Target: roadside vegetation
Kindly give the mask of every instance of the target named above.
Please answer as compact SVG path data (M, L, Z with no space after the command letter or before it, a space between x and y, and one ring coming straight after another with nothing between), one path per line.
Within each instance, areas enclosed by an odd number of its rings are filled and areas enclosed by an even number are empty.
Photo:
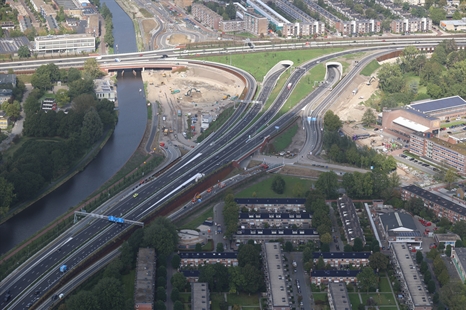
M271 177L254 184L234 195L237 198L279 198L300 197L304 197L304 193L310 188L312 187L313 181L305 178L291 176L285 175L280 175L285 183L285 187L283 193L279 194L272 190L272 185L275 180Z
M299 127L297 123L296 122L288 128L275 138L274 139L272 143L275 153L281 152L282 151L286 151L286 150L292 142L293 137L295 136L299 129Z
M361 72L360 74L366 76L371 76L380 66L380 65L377 60L374 59L366 66L364 68Z

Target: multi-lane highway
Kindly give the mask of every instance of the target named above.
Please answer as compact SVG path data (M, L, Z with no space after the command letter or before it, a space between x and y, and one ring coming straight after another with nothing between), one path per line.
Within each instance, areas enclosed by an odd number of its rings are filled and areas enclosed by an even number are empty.
M272 124L267 124L279 110L290 94L291 90L284 89L269 110L264 113L261 122L257 122L245 130L244 129L257 115L261 108L261 103L252 104L248 110L248 103L240 104L234 115L227 125L213 135L186 156L164 175L144 185L136 190L139 195L135 198L130 194L117 203L107 215L120 215L131 220L140 220L160 206L168 199L181 191L195 181L196 176L209 174L228 162L238 159L252 150L267 136L273 134L276 126L280 127L285 125L310 101L314 99L330 85L339 80L339 73L336 68L330 67L326 83L320 86L304 101ZM78 232L65 234L42 254L35 257L19 269L14 275L1 283L0 292L0 308L19 309L25 308L28 304L32 304L58 281L62 275L59 271L59 266L65 264L71 269L84 260L87 256L112 239L126 228L124 225L110 224L106 221L96 220ZM296 69L287 82L295 86L304 74L317 63L335 57L335 55L328 55L312 61ZM257 100L264 103L281 71L271 74ZM153 58L163 52L139 55L129 55L119 56L122 62L133 62L135 57L138 62L143 58ZM248 80L250 90L255 90L255 83L250 75L243 73ZM7 302L2 301L8 289L13 298ZM30 62L34 64L23 63L23 68L30 68L39 64ZM246 96L245 100L250 101L254 92L252 91ZM355 50L336 53L342 55L355 52ZM357 51L370 51L376 48L364 48ZM1 64L0 70L4 68L5 64Z

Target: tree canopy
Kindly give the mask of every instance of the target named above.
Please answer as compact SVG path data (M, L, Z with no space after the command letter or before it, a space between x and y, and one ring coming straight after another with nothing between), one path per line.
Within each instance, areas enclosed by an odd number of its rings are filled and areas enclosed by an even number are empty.
M147 246L154 247L158 254L167 255L174 251L178 243L178 234L175 226L171 221L164 217L158 217L151 225L144 229L144 244Z

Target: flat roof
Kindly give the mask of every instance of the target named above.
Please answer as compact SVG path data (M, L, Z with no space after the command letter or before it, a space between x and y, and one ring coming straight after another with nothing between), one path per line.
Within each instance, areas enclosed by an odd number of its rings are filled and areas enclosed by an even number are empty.
M463 267L464 270L466 267L466 248L457 248L455 247L454 251L456 252L456 256L458 259L460 263Z
M154 288L153 284L155 279L155 272L156 254L154 248L140 248L138 254L137 264L136 271L136 279L134 295L134 299L136 304L141 303L148 303L152 304L154 301Z
M341 310L350 310L351 306L351 304L346 286L346 284L342 283L341 283L332 282L328 284L328 290L332 299L334 307L334 309Z
M410 185L408 186L402 187L402 189L412 193L422 198L432 202L436 204L454 212L462 216L466 216L466 208L452 201L446 199L435 194L430 191L427 191L421 188L414 185Z
M182 259L194 258L195 259L207 259L216 258L220 259L225 258L236 259L237 257L237 252L182 252L179 254Z
M395 119L394 118L393 123L394 123L415 131L420 132L424 132L430 129L429 127L422 125L416 122L410 120L403 117L399 117Z
M437 239L438 242L452 242L452 241L456 242L457 240L461 240L461 239L457 234L451 233L447 233L445 234L434 234L434 238Z
M267 263L267 271L269 275L269 279L268 279L272 296L272 301L273 307L289 307L290 303L288 297L285 280L285 276L283 270L283 266L280 243L276 242L277 243L265 243L265 251Z
M193 277L198 278L200 273L199 270L183 270L182 272L185 277L188 278Z
M382 222L383 227L386 231L388 225L388 231L402 227L405 228L409 229L413 231L417 230L416 224L414 222L413 218L410 214L398 212L388 212L390 213L385 213L380 215L380 218Z
M429 139L429 140L440 146L442 146L453 150L454 151L460 153L458 154L466 155L466 144L462 143L453 144L433 136Z
M284 205L290 205L299 204L304 205L304 204L306 200L305 198L235 198L235 202L238 204L261 204L266 205L264 204Z
M406 243L392 243L391 246L395 255L401 270L406 284L411 296L413 302L415 307L430 307L431 305L428 298L428 294L425 289L423 281L421 279L415 263L412 258L411 253Z
M194 282L192 283L191 284L191 309L196 310L204 310L211 307L207 306L210 304L209 295L208 287L208 283L198 282Z
M413 109L425 113L430 113L452 108L460 106L466 106L466 101L461 98L462 97L456 96L452 96L450 97L442 98L434 100L430 100L426 101L427 100L417 101L412 103L408 106Z
M466 21L462 20L441 20L440 22L441 26L442 24L445 25L449 25L462 26L466 26Z
M72 39L89 38L93 38L95 39L93 35L91 34L86 34L88 33L84 34L72 34L56 35L38 36L33 39L36 41L53 40L68 39Z
M30 42L26 36L20 36L22 37L8 38L9 39L4 38L0 39L0 54L11 53L16 53L19 49L21 46L25 46L29 47Z
M241 219L310 219L312 218L310 214L306 212L292 213L276 213L270 212L262 213L258 213L240 212L239 217Z
M428 120L441 120L438 117L432 116L429 115L419 111L413 109L408 106L407 108L402 108L402 110L406 111L408 113L413 114L420 117L424 118Z
M363 259L367 259L371 256L372 252L313 252L313 259L317 259L321 256L325 259L340 258L345 259L343 258L350 259L358 259L356 258Z

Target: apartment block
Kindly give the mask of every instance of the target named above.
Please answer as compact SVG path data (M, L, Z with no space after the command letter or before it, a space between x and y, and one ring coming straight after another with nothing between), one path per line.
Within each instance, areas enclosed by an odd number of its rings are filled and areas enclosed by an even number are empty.
M220 23L223 19L221 16L204 5L199 3L192 3L191 13L196 20L209 27L215 30L219 30L220 24Z
M39 53L65 53L69 52L73 53L86 52L93 52L95 49L95 36L88 34L68 34L64 35L57 35L39 36L34 38L34 52Z
M408 18L404 19L393 20L390 25L392 33L407 33L426 32L432 30L432 20L429 18Z
M235 252L225 252L221 253L215 252L186 252L179 254L181 258L181 267L195 267L202 266L208 264L214 264L218 263L222 264L227 267L234 266L238 266L237 253Z
M365 237L363 231L361 227L355 206L353 202L347 195L344 195L338 199L338 210L340 214L341 219L344 226L345 235L350 245L354 245L354 240L359 237L365 245Z
M369 265L369 258L372 253L370 252L323 252L325 253L319 252L313 252L313 262L317 263L320 257L322 257L325 264L329 264L333 268L348 268L350 265L354 267L363 267Z
M455 223L458 221L466 220L466 208L463 206L452 201L446 199L435 194L431 191L428 191L414 185L410 185L401 188L401 198L404 200L408 200L414 197L420 198L424 202L424 206L429 209L433 211L436 217L440 218L444 217L448 219L450 222Z
M202 283L198 282L196 283L191 283L191 309L194 310L210 310L210 295L208 287L208 283Z
M466 147L461 143L456 143L455 139L450 139L451 142L442 140L435 137L430 137L430 135L425 135L418 133L414 133L410 135L409 151L414 154L423 157L425 157L436 162L440 163L444 162L455 169L461 174L466 174Z
M244 23L244 21L240 20L228 20L226 21L220 21L219 26L219 30L225 32L245 31Z
M271 227L287 229L292 227L299 228L299 227L306 228L311 228L311 221L312 217L309 213L305 212L293 213L295 212L285 213L276 213L272 212L266 213L251 213L241 212L239 215L239 219L241 228L266 228Z
M140 248L138 253L136 270L136 274L134 295L135 305L135 309L143 309L147 310L154 309L155 280L156 254L154 248Z
M261 212L278 212L282 213L289 212L296 212L305 210L305 203L306 199L302 198L235 198L235 201L238 205L240 209L244 208L250 211Z
M9 122L9 118L3 110L0 110L0 129L2 129L3 130L8 128Z
M452 262L454 265L463 284L466 280L466 248L454 248L453 250L452 248L451 256Z
M319 240L319 235L316 230L312 229L250 229L239 229L233 237L239 241L244 241L253 240L260 243L280 239L294 243L305 243L310 240L316 241Z
M268 22L267 18L253 12L244 12L243 19L244 26L244 30L245 30L256 35L267 34L269 22Z
M283 268L283 257L281 251L280 243L276 242L271 242L262 244L262 252L263 254L265 282L267 287L267 299L268 309L273 310L290 310L290 297L287 292L285 275Z
M313 270L310 275L310 279L311 283L318 285L332 283L332 282L339 283L344 283L348 284L353 283L357 283L357 275L362 271L358 270Z
M345 284L341 283L329 283L327 292L328 300L330 306L330 310L347 310L351 309L351 301L350 303L348 292Z

